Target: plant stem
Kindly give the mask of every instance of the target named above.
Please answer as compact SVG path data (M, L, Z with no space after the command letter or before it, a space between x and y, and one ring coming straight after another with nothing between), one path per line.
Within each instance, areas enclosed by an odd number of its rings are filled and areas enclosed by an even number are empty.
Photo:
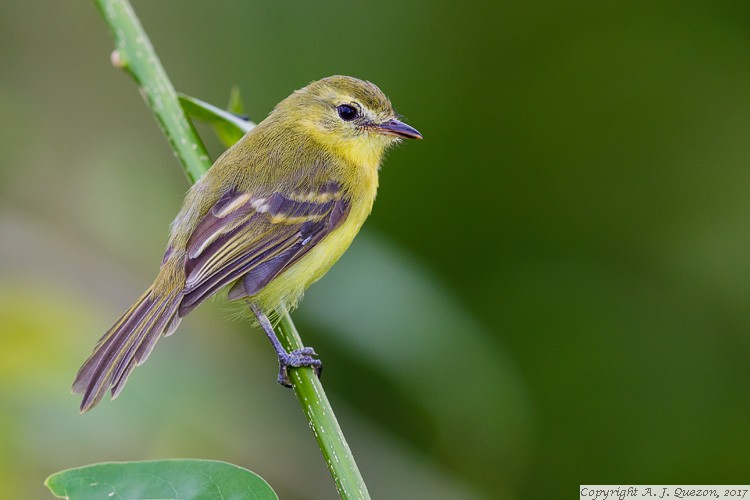
M111 29L116 48L111 57L113 65L129 73L137 83L140 91L168 139L190 182L195 183L211 166L208 153L180 104L175 90L132 8L127 0L96 0L96 4Z
M341 498L370 499L367 488L325 393L322 384L311 367L289 370L294 391L303 409L333 478ZM279 339L289 352L304 347L296 328L287 310L280 307L276 311L280 319L276 328Z
M128 72L136 82L147 104L154 114L180 162L190 182L194 183L210 166L209 157L203 144L179 103L178 97L134 11L127 0L95 0L115 39L116 49L112 56L112 61L115 66ZM369 499L367 488L319 380L310 367L289 369L294 391L308 419L341 498ZM282 308L276 312L280 319L276 329L280 339L289 351L303 347L301 340L287 310Z

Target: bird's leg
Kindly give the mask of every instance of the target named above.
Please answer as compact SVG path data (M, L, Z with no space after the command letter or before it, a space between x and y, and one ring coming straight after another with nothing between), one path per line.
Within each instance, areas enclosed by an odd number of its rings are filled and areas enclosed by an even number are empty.
M285 387L292 387L288 372L288 367L312 367L315 371L318 378L321 374L322 370L322 361L312 357L317 355L312 347L304 347L288 353L281 344L266 314L259 309L255 304L251 304L251 308L259 322L260 325L268 337L273 347L277 354L280 366L278 378L278 382Z

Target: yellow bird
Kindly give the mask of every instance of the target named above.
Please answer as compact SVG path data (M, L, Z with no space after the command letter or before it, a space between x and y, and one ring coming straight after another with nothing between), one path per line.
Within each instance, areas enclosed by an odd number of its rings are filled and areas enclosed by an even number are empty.
M311 347L287 353L276 337L268 316L277 306L295 307L306 288L325 274L349 246L372 209L378 185L378 170L385 150L403 138L422 139L421 133L399 120L388 98L372 83L345 76L333 76L314 82L292 94L277 105L270 115L224 153L186 195L182 208L171 226L171 234L160 270L153 284L98 342L93 352L77 373L72 391L83 394L81 412L91 409L110 390L113 399L119 394L133 368L145 361L159 338L173 333L184 315L229 284L229 300L246 300L272 344L280 361L279 382L289 387L288 367L311 366L320 374L322 364Z

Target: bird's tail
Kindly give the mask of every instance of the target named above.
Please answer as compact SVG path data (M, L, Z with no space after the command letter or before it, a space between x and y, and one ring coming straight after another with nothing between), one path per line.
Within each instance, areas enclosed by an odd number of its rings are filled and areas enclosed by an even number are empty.
M72 389L74 393L83 393L83 398L80 408L83 413L96 405L111 388L112 399L118 396L133 368L145 362L159 337L172 334L181 320L177 313L182 297L181 290L176 289L167 293L155 293L153 284L110 329L98 342L93 352L78 371Z

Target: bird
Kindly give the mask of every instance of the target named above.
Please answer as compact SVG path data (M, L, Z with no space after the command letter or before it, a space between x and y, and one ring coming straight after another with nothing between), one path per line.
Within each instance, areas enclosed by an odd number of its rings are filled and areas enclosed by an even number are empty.
M405 139L422 139L421 133L401 120L387 96L373 83L348 76L336 75L312 82L278 103L268 116L216 159L213 165L187 192L181 209L171 225L168 243L156 278L149 287L100 339L77 373L71 390L82 395L80 410L85 413L99 403L109 390L112 400L120 394L134 367L145 362L160 337L172 335L183 318L208 298L227 288L227 300L245 302L272 344L279 361L278 383L291 388L288 368L309 366L319 375L323 364L311 346L287 352L279 342L270 319L277 308L294 309L307 287L323 276L347 249L372 210L377 191L380 164L387 149Z

